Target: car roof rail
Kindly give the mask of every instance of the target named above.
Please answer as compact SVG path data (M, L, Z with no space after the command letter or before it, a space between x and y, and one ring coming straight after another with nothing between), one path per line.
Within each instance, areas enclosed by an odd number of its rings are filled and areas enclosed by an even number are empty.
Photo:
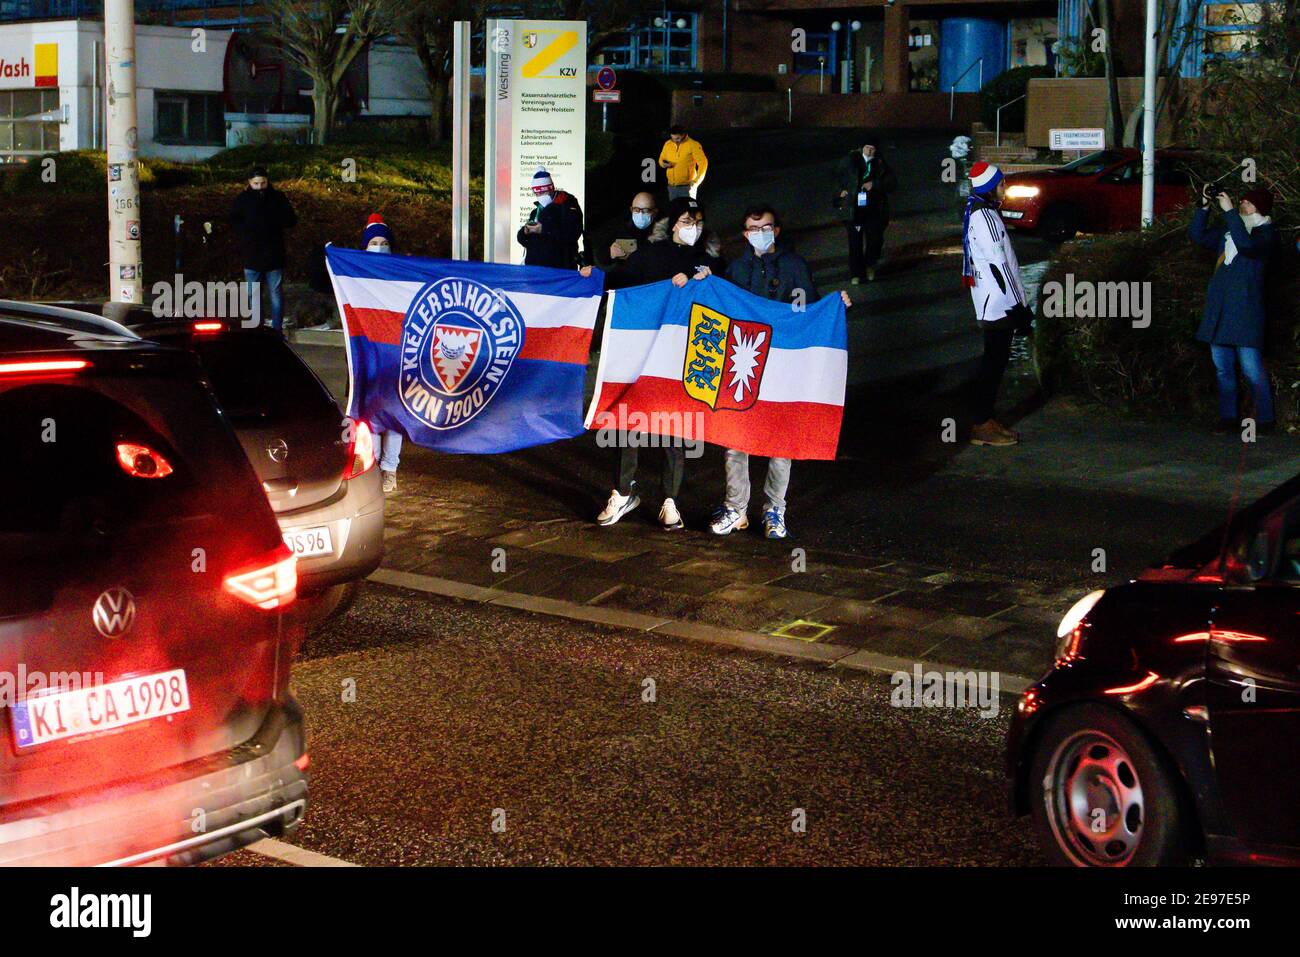
M88 312L59 306L5 299L0 299L0 314L7 313L23 318L47 321L69 329L134 339L141 338L136 332L117 322Z

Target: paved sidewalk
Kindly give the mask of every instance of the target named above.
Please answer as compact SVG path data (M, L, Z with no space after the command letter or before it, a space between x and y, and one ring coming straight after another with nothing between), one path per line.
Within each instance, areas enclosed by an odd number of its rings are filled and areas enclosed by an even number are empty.
M766 541L751 531L721 538L702 531L663 532L653 525L652 509L646 504L616 526L605 529L579 518L557 497L548 511L534 506L527 516L485 487L450 485L422 469L422 460L435 454L413 449L402 464L399 490L387 501L385 568L448 579L475 586L660 617L870 651L884 655L1035 675L1050 662L1051 634L1065 604L1078 596L1014 586L992 576L899 562L886 555L852 554Z

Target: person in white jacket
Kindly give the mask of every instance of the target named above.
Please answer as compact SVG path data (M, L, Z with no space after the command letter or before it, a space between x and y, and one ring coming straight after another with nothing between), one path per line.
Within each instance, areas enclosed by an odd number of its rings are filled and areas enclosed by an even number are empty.
M1018 333L1027 332L1033 316L1027 305L1016 255L998 211L1005 191L1002 172L986 162L975 162L970 172L971 190L963 218L963 283L970 287L976 316L984 336L984 349L979 371L973 385L971 443L978 445L1004 446L1016 444L1020 437L995 419L996 398L1010 357L1012 339Z

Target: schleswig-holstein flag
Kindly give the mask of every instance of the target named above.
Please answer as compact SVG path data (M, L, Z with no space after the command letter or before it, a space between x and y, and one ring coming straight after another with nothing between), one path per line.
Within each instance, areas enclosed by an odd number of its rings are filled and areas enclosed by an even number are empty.
M590 344L601 294L601 278L558 269L440 260L326 247L326 260L345 328L350 380L347 414L383 430L396 429L418 444L440 451L462 453L504 452L579 435L583 432L582 397Z
M617 428L698 440L763 456L803 459L834 459L841 425L847 372L846 312L838 293L802 307L759 298L716 276L677 287L666 281L610 293L595 394L587 414L588 428Z

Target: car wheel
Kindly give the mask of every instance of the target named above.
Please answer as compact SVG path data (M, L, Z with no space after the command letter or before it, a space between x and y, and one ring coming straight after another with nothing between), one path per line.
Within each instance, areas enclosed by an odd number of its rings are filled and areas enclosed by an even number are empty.
M301 611L308 635L313 635L319 632L330 622L347 614L355 601L359 588L357 582L349 582L332 586L314 595L304 596L300 599Z
M1053 864L1084 867L1161 866L1188 864L1187 819L1177 782L1141 731L1123 716L1099 705L1084 705L1068 709L1050 721L1040 737L1031 768L1031 785L1039 788L1031 804L1038 839Z
M1066 205L1059 204L1049 207L1042 215L1039 222L1040 233L1045 240L1056 243L1064 242L1074 238L1078 231L1079 221L1077 212L1072 208Z

